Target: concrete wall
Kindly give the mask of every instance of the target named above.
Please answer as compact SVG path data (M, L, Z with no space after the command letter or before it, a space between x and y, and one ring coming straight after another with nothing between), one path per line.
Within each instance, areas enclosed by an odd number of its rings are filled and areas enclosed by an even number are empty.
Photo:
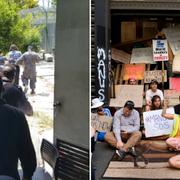
M56 32L55 67L55 102L60 102L62 106L56 106L54 113L55 117L54 130L54 135L55 139L58 138L80 146L88 148L89 146L89 0L62 0L57 2L57 11Z

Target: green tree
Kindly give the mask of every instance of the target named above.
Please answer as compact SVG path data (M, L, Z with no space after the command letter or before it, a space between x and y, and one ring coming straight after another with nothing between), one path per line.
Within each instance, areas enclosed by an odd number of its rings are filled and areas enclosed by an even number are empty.
M9 4L14 3L21 9L25 9L37 7L38 5L38 0L7 0L7 1Z
M8 4L10 3L4 0L0 0L0 49L2 49L6 53L9 49L10 45L13 43L17 45L21 51L24 51L27 46L27 45L31 44L37 46L40 44L40 27L33 27L32 25L32 21L33 19L31 15L29 15L25 17L21 17L19 11L20 10L18 6L14 3Z

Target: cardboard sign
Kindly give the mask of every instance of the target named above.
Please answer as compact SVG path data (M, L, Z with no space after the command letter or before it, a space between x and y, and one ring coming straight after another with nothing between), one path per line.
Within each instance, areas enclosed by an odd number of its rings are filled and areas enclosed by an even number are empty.
M180 90L180 78L172 77L174 78L169 78L170 89L179 90Z
M142 107L143 99L143 90L144 86L142 85L116 85L115 88L115 97L117 98L111 98L110 101L110 105L108 106L115 107L123 107L125 103L127 100L131 100L135 103L135 107Z
M111 50L112 59L123 63L125 64L129 64L130 63L131 55L121 50L120 50L113 48Z
M144 83L149 83L152 81L150 80L156 79L159 83L162 82L162 71L160 70L156 70L152 71L145 71L145 74ZM164 74L165 72L164 82L167 82L167 72L165 69Z
M175 55L175 56L173 60L172 68L172 72L176 74L180 74L180 54L179 54Z
M112 125L112 121L113 117L103 116L99 116L98 114L92 113L91 114L91 126L96 130L97 130L101 132L109 132L111 129Z
M168 105L170 106L174 106L178 104L179 104L179 102L180 90L164 90L164 98L168 100Z
M153 40L153 60L156 61L168 61L169 57L168 59L168 47L167 40L166 40L156 39L158 40Z
M174 55L176 55L180 53L180 27L170 27L172 28L167 28L163 29L163 31L169 43L170 47L171 48Z
M123 80L128 80L128 79L133 77L134 78L138 80L142 80L144 79L145 65L146 64L134 64L136 65L130 64L124 64L123 69Z
M169 120L164 118L161 116L162 110L154 110L156 111L152 111L144 112L143 115L145 130L145 136L148 137L153 137L165 135L171 134L173 126L173 120ZM174 114L173 109L174 108L169 108L168 110L167 108L167 113Z
M153 51L151 47L146 47L148 48L133 48L132 52L131 61L130 63L132 63L130 64L137 63L135 64L139 63L153 64L157 63L153 61Z

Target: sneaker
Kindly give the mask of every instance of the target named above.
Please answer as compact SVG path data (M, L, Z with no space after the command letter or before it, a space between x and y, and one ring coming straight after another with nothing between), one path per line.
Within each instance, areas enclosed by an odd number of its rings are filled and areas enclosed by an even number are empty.
M137 157L137 153L134 147L133 147L129 149L128 154L132 155L133 157Z
M35 91L33 90L32 89L31 94L35 94Z
M120 161L124 159L126 155L126 152L122 150L116 150L116 154L119 156L120 160Z

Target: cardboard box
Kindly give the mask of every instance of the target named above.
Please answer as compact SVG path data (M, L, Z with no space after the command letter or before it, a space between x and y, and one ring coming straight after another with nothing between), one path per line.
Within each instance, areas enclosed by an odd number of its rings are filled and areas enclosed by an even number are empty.
M124 42L136 40L136 22L124 21L125 22L121 22L121 42Z

